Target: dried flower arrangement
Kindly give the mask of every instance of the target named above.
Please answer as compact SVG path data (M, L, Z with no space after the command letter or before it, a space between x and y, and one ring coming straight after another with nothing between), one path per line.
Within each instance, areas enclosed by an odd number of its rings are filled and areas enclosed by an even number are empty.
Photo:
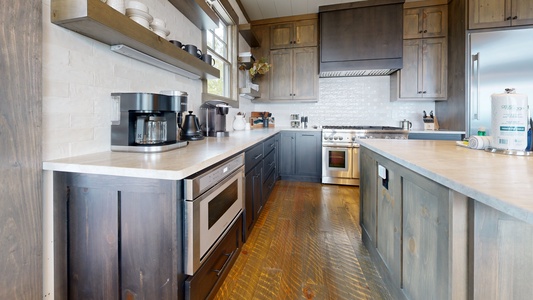
M253 79L256 75L260 74L261 75L265 74L269 71L272 66L272 65L267 62L266 58L262 57L264 58L259 59L259 61L253 63L252 67L249 70L250 78Z

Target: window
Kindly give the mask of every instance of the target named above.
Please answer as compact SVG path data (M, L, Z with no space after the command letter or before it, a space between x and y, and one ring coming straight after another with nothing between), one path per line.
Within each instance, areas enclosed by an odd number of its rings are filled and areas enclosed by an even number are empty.
M203 31L206 48L206 53L211 55L214 60L214 67L220 70L220 79L209 79L204 81L204 88L203 101L215 99L222 100L234 107L238 107L237 76L237 32L238 16L229 14L223 5L229 5L228 1L220 0L211 2L214 10L220 18L219 24L218 28L206 30Z
M211 55L215 62L214 67L220 70L220 78L216 79L208 80L207 89L207 93L230 98L231 96L231 58L229 57L230 49L228 49L229 45L229 36L228 27L223 22L219 22L219 28L212 30L207 30L206 35L207 53Z

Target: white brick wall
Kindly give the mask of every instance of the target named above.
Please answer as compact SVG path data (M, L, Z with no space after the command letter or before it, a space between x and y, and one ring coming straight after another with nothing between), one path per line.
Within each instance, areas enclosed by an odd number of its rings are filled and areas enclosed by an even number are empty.
M162 90L180 90L187 91L189 95L189 109L197 110L201 101L201 81L188 79L112 52L107 45L55 25L50 22L50 0L43 0L43 159L47 160L110 150L110 93L115 92L158 92ZM201 32L166 0L145 0L152 15L167 21L167 28L171 31L170 38L197 45L201 45Z
M188 79L112 52L107 45L55 25L50 22L50 0L43 0L43 159L48 160L110 150L110 93L115 92L158 92L162 90L180 90L187 91L189 95L189 109L197 112L201 102L201 81ZM273 112L278 126L289 126L289 113L298 113L309 116L310 125L398 125L400 120L406 118L412 121L414 129L422 129L421 110L429 111L434 109L434 102L404 102L390 103L389 98L389 77L363 77L361 78L340 78L320 79L320 99L318 103L298 104L254 104L242 97L239 109L231 109L227 119L227 129L231 132L233 119L236 112L267 111ZM201 31L197 28L166 0L144 0L153 16L164 19L167 23L167 28L171 31L170 38L197 45L201 45ZM244 40L240 37L241 51L250 51Z
M378 77L325 78L319 79L319 101L315 103L287 104L256 104L254 108L257 111L267 111L272 112L278 126L290 126L290 114L295 113L308 116L310 126L315 125L376 125L399 126L399 122L404 119L410 120L413 124L413 130L423 130L422 113L423 109L429 112L435 109L434 101L426 101L390 102L390 84L388 75Z

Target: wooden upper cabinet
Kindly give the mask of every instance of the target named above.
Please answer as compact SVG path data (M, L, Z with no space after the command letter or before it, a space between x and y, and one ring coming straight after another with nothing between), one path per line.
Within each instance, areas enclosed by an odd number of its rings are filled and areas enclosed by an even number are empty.
M391 94L392 100L445 100L447 95L447 38L433 38L431 39L413 39L404 41L404 67L391 78L398 76L398 81L392 80L390 84L398 84L396 96Z
M525 25L529 25L533 24L533 1L529 0L471 0L469 3L469 29L504 27Z
M277 49L297 47L302 47L317 46L318 42L317 34L318 30L318 23L316 19L309 20L305 20L293 22L277 24L270 26L271 30L270 49Z
M403 39L423 38L442 37L447 36L447 29L448 25L447 20L447 12L448 10L447 5L438 5L440 6L435 6L419 8L405 9L404 12L404 28Z
M272 50L270 54L270 61L273 66L271 70L270 83L270 100L316 100L318 96L318 77L317 72L318 66L317 47L304 47L306 48L284 49Z

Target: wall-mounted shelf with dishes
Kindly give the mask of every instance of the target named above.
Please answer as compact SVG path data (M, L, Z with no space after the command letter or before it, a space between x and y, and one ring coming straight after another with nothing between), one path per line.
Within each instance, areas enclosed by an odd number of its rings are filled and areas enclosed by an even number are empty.
M111 46L122 45L134 50L135 54L142 53L147 58L146 62L181 75L194 79L215 79L220 77L219 70L181 49L107 5L99 0L51 0L51 21L55 24L102 42ZM141 60L144 58L134 57L136 59ZM196 0L183 0L192 2Z

